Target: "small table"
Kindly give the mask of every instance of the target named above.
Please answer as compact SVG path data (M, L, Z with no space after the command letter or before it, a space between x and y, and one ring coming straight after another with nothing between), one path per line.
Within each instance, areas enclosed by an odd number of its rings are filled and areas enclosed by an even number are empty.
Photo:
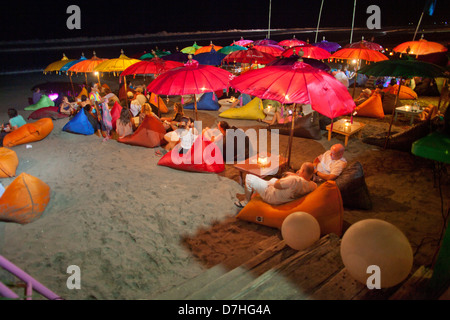
M407 105L406 105L404 106L403 106L395 108L395 112L394 121L397 121L397 117L398 113L401 113L411 117L410 121L410 125L412 125L414 120L415 116L421 113L423 111L418 108L415 108L411 106Z
M232 100L231 98L225 98L227 99L222 99L218 101L221 107L220 107L219 111L222 112L230 108L237 100L237 99Z
M345 137L345 146L349 145L348 144L348 140L351 135L358 133L358 137L359 139L361 135L361 131L365 125L364 123L357 122L355 121L351 124L349 119L341 119L333 123L333 127L331 131L331 124L325 127L328 131L328 142L331 138L331 133L333 132L344 135Z
M247 159L246 159L244 163L239 163L234 165L235 168L239 170L240 178L240 183L243 187L244 183L244 174L250 173L255 175L261 178L272 175L276 175L281 167L287 164L288 159L282 156L272 155L268 154L266 158L268 162L267 165L262 165L258 163L258 158L259 160L260 155L256 155Z

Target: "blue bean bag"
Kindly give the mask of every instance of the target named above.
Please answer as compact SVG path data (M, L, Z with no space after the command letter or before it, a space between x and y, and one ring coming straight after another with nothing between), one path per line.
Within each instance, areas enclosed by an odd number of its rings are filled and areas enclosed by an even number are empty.
M82 110L81 110L64 126L62 130L68 132L78 134L86 135L90 135L94 134L94 129L88 119L84 111Z
M206 94L205 92L197 103L197 110L205 110L216 111L220 108L220 104L218 103L218 99L215 93L211 92L207 92ZM194 109L194 103L190 103L182 107L185 109L191 110ZM213 96L214 94L214 98L213 100Z

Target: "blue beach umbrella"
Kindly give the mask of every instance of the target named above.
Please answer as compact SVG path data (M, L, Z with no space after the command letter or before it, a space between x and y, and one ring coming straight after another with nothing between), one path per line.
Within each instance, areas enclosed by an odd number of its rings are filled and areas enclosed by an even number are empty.
M87 59L84 55L84 53L82 53L81 58L78 60L73 61L69 62L62 67L61 67L60 71L62 72L66 72L74 65L82 61L87 60Z
M219 66L224 58L225 58L226 54L217 52L213 49L209 52L202 53L195 55L195 60L196 60L200 63L198 64L206 65Z

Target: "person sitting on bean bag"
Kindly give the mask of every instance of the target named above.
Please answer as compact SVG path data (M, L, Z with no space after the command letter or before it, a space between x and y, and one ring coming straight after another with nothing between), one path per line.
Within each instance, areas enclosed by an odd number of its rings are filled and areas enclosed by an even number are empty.
M164 139L168 142L166 146L164 146L165 151L168 152L175 148L180 143L180 148L179 152L185 154L187 153L192 146L194 142L198 136L198 132L196 128L194 128L192 119L187 117L183 117L180 122L177 129L173 131L166 133Z
M313 162L315 167L314 174L315 174L314 179L317 182L324 180L335 180L340 175L347 165L347 161L343 156L345 151L345 147L341 144L335 144L329 150L322 154L317 157Z
M18 114L17 110L13 108L9 108L8 111L9 121L1 126L0 141L0 146L4 145L3 144L3 140L6 135L12 131L16 130L27 123L26 122L25 120L22 116Z
M131 135L133 132L133 128L131 116L131 112L127 108L123 108L121 112L120 117L116 122L116 132L118 136L118 138L122 138L126 136Z
M268 181L251 174L247 174L245 180L245 201L239 201L235 202L236 207L243 208L251 199L253 193L257 192L261 197L264 202L274 205L278 205L292 201L301 197L313 191L317 188L317 184L311 180L314 170L314 165L310 162L305 162L296 173L288 172L280 179L273 178Z

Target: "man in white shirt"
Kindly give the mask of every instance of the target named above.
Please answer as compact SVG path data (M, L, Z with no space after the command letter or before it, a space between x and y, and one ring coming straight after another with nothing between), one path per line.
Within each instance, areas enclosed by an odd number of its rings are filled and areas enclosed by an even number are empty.
M337 80L343 84L348 88L349 84L349 80L347 76L342 70L342 66L339 66L339 67L336 74L334 75Z
M296 173L289 172L285 173L284 177L280 179L274 178L268 181L251 174L246 174L245 185L245 201L239 201L235 202L235 205L241 208L245 206L251 198L254 192L257 192L265 202L274 205L279 205L299 198L311 192L317 188L317 185L311 180L314 170L314 165L306 161Z
M343 157L345 150L344 146L341 144L335 144L327 151L321 155L318 156L314 161L315 170L315 174L319 179L326 180L334 180L340 175L347 165L347 160Z
M180 122L181 128L177 129L174 131L169 132L165 134L164 139L169 143L163 148L170 152L179 142L180 146L179 153L186 153L192 146L194 142L198 136L197 128L193 127L193 123L191 119L186 117L183 117Z

